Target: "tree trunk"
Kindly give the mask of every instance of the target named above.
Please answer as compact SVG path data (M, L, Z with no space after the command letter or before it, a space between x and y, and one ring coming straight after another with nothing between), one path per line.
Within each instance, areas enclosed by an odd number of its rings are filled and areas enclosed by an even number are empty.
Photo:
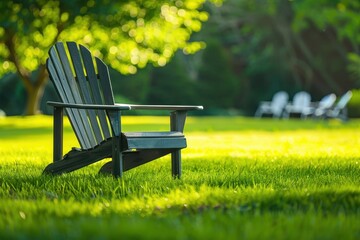
M26 88L27 94L27 99L26 108L24 114L25 115L34 115L39 114L41 113L40 108L40 102L42 98L44 92L44 88L45 84L41 84L43 85L38 85L33 86L30 88Z
M43 63L39 65L38 74L35 78L35 82L31 80L31 72L25 69L18 57L15 44L16 44L15 39L15 33L9 29L5 28L5 32L7 37L5 41L5 45L9 51L9 55L8 60L10 60L15 66L18 74L25 87L27 94L27 101L25 110L24 115L33 115L41 113L40 110L40 104L48 78L46 67ZM57 36L55 37L54 41L55 43L63 29L61 24L57 26L58 30Z
M39 114L41 113L40 108L40 102L42 98L44 91L48 78L48 77L45 65L40 65L38 74L36 78L35 82L32 82L29 77L25 78L24 76L22 79L23 83L24 81L25 88L27 92L27 103L24 115L34 115Z

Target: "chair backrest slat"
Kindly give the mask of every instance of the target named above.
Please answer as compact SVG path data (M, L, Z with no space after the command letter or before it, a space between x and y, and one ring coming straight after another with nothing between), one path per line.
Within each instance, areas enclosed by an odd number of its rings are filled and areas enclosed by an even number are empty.
M95 104L103 104L104 102L101 96L102 94L101 89L102 91L100 84L99 86L97 75L95 71L93 59L91 54L90 51L86 48L84 46L80 45L80 51L83 61L88 81L89 81L90 89ZM102 110L98 110L97 113L99 120L101 129L105 139L110 137L111 135L110 134L109 127L106 116L106 112Z
M62 101L66 103L89 104L108 104L113 105L114 101L110 79L107 67L100 59L96 58L97 74L92 56L88 49L73 42L67 42L67 51L63 43L59 42L52 47L49 52L50 57L47 61L47 66L50 77ZM82 148L87 149L94 147L107 138L111 137L109 124L106 115L106 111L102 110L90 110L67 108L66 111L71 124Z
M113 105L114 103L113 93L109 75L108 69L105 63L100 59L96 57L96 63L98 70L99 79L102 87L103 95L105 104L109 105Z

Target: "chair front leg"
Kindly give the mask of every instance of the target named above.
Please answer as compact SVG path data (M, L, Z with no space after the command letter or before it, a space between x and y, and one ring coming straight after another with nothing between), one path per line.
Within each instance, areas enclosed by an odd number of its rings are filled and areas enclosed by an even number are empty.
M112 153L113 171L113 176L116 178L120 177L120 179L123 175L123 161L121 144L121 136L114 136L112 140Z
M116 110L117 111L109 111L107 112L110 122L112 130L113 135L112 140L112 152L113 172L113 176L117 178L118 177L122 177L123 175L123 159L122 154L123 148L121 145L122 141L121 137L121 112Z
M61 107L54 107L53 125L53 161L56 162L61 160L63 156L63 108Z

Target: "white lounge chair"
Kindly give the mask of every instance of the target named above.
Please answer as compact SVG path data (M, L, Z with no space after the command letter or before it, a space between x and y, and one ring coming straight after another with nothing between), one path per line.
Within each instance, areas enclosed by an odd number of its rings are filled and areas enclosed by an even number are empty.
M294 95L292 103L287 104L285 107L283 115L284 118L290 118L288 117L292 114L300 114L301 118L305 117L305 113L311 106L311 98L310 94L304 91L300 91Z
M333 93L332 93L325 96L317 103L312 103L313 106L311 106L303 111L303 117L311 116L314 117L318 118L325 117L326 113L334 104L336 100L336 95Z
M326 117L331 118L338 118L344 121L345 121L348 119L346 106L350 100L352 96L352 92L351 91L347 91L344 95L342 95L338 102L337 102L335 106L327 110L326 115Z
M287 93L283 91L280 91L273 95L272 101L261 101L257 110L255 114L255 117L262 117L263 114L270 114L274 117L281 117L284 108L288 101L289 97Z

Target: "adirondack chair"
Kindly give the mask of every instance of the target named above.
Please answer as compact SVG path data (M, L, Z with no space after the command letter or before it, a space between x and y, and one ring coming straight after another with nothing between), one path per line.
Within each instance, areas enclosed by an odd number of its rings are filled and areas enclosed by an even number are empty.
M49 75L62 102L48 102L54 109L53 162L44 169L44 173L53 174L59 174L73 171L106 158L113 158L99 170L104 173L111 173L116 177L121 177L123 172L171 153L172 173L174 177L181 177L181 150L187 146L185 137L183 133L187 112L191 110L202 110L203 106L154 105L144 105L116 104L113 97L112 88L107 66L97 57L93 58L89 50L85 47L74 42L67 42L66 46L60 41L50 48L46 64ZM121 117L123 111L134 110L138 109L147 110L168 110L170 117L170 131L148 132L122 132ZM74 148L63 156L63 114L64 108L81 148Z
M352 93L350 90L345 93L345 94L341 96L338 102L331 108L327 110L325 114L327 118L338 118L344 121L348 120L347 112L347 108L346 107L348 103L352 97Z
M288 100L289 97L287 93L283 91L278 91L280 92L275 93L271 101L261 101L255 113L255 117L262 117L264 113L265 114L270 114L274 117L281 117L281 115L286 104L287 104Z
M290 118L288 117L292 114L298 114L303 118L305 117L304 112L310 107L311 101L311 97L309 93L304 91L300 91L295 94L293 98L293 101L285 106L284 112L283 115L284 118Z
M335 96L334 92L323 97L319 102L313 103L312 102L312 106L308 106L310 107L304 109L302 113L304 118L310 116L316 118L324 118L326 114L326 113L334 104L336 100L336 94Z

